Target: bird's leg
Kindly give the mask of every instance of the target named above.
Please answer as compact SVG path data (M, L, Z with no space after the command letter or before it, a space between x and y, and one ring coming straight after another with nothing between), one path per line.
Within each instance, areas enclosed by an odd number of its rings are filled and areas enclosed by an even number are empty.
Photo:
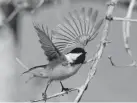
M68 91L72 88L65 88L62 83L60 80L60 83L62 88L61 92L64 91Z
M51 83L51 80L48 81L48 82L45 90L43 94L42 92L42 96L45 101L46 101L47 97L47 94L46 93L48 88Z

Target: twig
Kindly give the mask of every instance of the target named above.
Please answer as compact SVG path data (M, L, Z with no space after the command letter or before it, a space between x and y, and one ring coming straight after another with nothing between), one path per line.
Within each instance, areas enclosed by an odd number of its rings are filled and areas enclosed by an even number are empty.
M132 63L127 65L122 65L124 66L120 65L122 66L118 65L117 65L112 61L112 57L108 57L112 65L112 66L119 67L123 67L121 68L128 67L137 67L137 62L136 61L132 59L132 52L129 46L129 40L128 40L130 36L130 22L137 22L137 20L133 19L131 19L133 9L135 5L136 1L137 0L131 0L128 10L127 14L124 18L116 17L112 17L112 20L123 21L123 31L124 45L126 51L132 60Z
M108 32L110 23L110 20L106 19L105 21L105 25L103 33L99 47L97 53L96 53L94 58L93 61L92 65L89 72L88 76L85 83L83 83L85 84L81 86L80 91L75 99L74 103L75 102L79 102L81 99L85 91L86 90L89 83L94 76L96 72L96 67L98 63L101 58L105 48L108 43L107 40L108 36ZM116 5L118 0L111 0L110 4L108 5L108 9L106 15L106 17L111 17L112 15L113 9L114 11L114 6Z
M83 63L84 64L94 61L93 60L92 58L88 60Z
M16 61L24 68L27 70L29 70L29 69L20 59L16 57Z
M112 66L120 68L130 67L134 67L132 66L136 67L137 67L137 66L136 62L134 62L128 65L117 65L113 62L112 57L113 56L108 56L108 60L109 59Z
M128 40L130 36L130 22L128 21L123 21L123 31L124 45L125 49L129 56L130 56L132 60L132 63L130 64L132 64L136 61L132 59L132 53L130 48L129 45L129 40ZM126 17L124 18L130 19L131 18L133 9L136 2L136 0L131 0L127 13ZM135 62L135 64L136 64L136 63Z
M61 96L68 93L69 92L75 91L79 91L79 88L73 88L68 91L65 91L57 93L47 97L46 99L48 99L46 100L50 99ZM33 102L37 102L44 101L44 99L41 99L32 101Z
M120 17L113 17L112 19L115 21L126 21L133 22L137 22L137 19L124 18Z
M77 96L78 97L76 97L74 102L76 102L76 103L80 101L84 93L87 88L90 81L94 76L96 72L96 68L94 68L94 69L89 71L88 77L85 83L83 83L85 84L81 86L79 90L79 92Z

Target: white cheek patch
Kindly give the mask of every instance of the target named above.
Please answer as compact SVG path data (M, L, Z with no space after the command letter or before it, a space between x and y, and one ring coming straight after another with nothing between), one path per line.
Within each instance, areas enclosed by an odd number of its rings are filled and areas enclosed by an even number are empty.
M66 55L65 55L68 61L71 63L75 60L78 58L76 57L78 57L83 53L70 53Z

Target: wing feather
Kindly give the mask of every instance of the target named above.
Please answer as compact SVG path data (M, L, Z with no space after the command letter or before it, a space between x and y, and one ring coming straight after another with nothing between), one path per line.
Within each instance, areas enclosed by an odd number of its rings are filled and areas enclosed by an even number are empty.
M68 15L68 17L64 17L64 23L58 25L54 31L53 29L53 42L55 45L59 50L59 51L64 52L67 48L79 46L84 48L87 44L88 42L92 40L97 36L99 32L99 28L101 27L104 18L100 20L98 21L100 22L96 22L97 20L98 15L98 11L96 10L91 9L93 8L88 8L87 10L84 8L79 9L81 10L74 10L73 12L69 12Z
M62 53L60 53L60 51L56 48L54 44L53 45L51 38L52 40L52 36L49 35L48 28L45 29L47 29L46 32L43 26L41 27L38 25L34 24L34 27L37 33L39 38L39 42L41 43L41 47L44 51L44 52L47 57L49 61L53 61L52 60L60 58L61 55L62 57Z

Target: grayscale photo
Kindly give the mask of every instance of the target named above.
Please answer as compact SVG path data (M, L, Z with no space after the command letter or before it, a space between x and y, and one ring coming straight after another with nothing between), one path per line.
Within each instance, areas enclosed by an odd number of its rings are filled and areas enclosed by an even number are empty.
M137 34L137 0L0 0L0 102L20 102L35 103L42 102L42 103L49 102L76 102L74 103L83 102L137 102L137 79Z

